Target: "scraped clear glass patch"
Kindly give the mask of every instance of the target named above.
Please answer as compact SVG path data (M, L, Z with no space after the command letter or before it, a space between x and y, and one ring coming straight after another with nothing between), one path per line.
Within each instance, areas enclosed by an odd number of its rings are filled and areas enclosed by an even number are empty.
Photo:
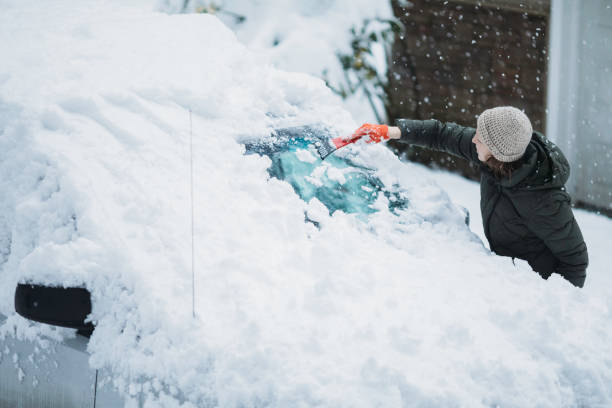
M407 207L409 202L397 187L387 188L375 174L374 170L357 165L347 158L336 155L328 156L323 162L315 149L315 144L323 138L331 137L330 131L322 126L302 126L277 130L267 139L245 144L247 154L257 153L268 156L273 162L268 170L271 176L289 182L297 194L306 202L315 197L324 204L331 214L338 209L346 213L369 214L377 211L374 204L382 193L388 200L388 206L392 211Z

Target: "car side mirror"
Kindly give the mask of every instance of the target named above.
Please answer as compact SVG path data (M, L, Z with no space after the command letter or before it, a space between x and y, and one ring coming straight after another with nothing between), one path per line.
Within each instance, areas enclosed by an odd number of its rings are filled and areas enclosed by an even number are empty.
M84 321L91 312L91 294L87 289L76 287L56 287L19 283L16 289L15 296L15 309L18 314L25 318L42 323L76 329L79 334L90 337L94 329L93 323Z

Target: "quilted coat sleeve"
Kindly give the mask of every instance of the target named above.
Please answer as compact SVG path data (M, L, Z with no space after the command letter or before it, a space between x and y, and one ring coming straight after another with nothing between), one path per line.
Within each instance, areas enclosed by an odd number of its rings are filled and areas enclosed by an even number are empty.
M555 271L577 286L582 287L586 277L586 269L588 265L588 257L587 248L580 229L574 217L570 204L570 198L565 192L557 191L542 198L535 207L527 223L528 228L544 242L559 262Z
M400 142L426 147L434 150L441 151L455 155L476 163L480 163L475 146L471 141L476 131L474 128L461 126L454 123L443 123L437 120L421 120L399 119L395 121L395 125L401 129L401 135Z

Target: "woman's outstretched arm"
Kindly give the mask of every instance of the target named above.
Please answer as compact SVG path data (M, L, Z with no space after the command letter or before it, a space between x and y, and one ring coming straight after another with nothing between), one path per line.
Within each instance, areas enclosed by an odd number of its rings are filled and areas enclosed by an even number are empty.
M471 142L477 129L474 128L461 126L454 123L443 123L437 120L421 120L399 119L395 121L396 126L389 128L389 137L408 144L412 144L455 155L476 163L480 163L475 145Z

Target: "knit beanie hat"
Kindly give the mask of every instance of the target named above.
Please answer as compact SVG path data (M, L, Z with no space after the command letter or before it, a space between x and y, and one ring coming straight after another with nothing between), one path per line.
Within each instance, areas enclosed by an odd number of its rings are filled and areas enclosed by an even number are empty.
M484 145L488 147L494 157L501 162L512 162L522 157L531 139L533 131L531 123L527 116L520 110L514 107L504 106L485 110L478 118L477 123L477 128L480 139Z

